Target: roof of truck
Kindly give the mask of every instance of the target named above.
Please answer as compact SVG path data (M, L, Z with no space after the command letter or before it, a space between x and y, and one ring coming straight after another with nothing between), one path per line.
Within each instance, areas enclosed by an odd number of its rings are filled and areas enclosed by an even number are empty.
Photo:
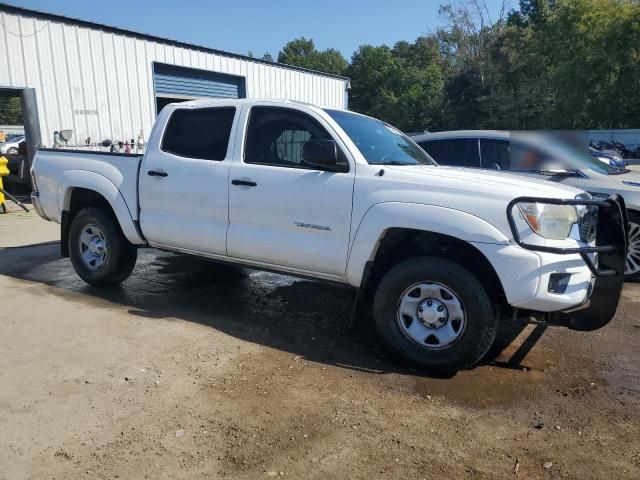
M224 105L240 105L249 104L253 105L263 103L289 105L302 105L312 107L325 108L323 106L301 101L289 99L250 98L232 99L218 98L203 98L181 102L177 102L171 105L193 107L202 107ZM331 107L332 110L342 110L342 109Z
M509 138L511 132L503 130L457 130L453 131L432 132L410 136L414 141L437 140L444 139L467 138L481 138L504 139Z

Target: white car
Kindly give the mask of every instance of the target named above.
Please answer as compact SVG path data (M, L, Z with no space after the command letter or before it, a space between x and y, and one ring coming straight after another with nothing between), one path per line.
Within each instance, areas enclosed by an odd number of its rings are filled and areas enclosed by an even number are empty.
M428 133L411 137L440 165L454 165L491 170L515 171L515 167L511 163L511 149L513 142L524 143L530 148L550 157L565 159L564 165L570 164L572 168L537 172L520 171L521 173L547 179L552 182L576 187L589 193L596 198L605 198L613 194L619 194L624 200L628 209L629 227L629 243L627 261L625 267L625 277L630 280L640 280L640 173L609 165L586 153L582 154L576 149L562 149L550 142L541 142L538 137L510 133L506 131L476 130Z
M32 169L34 207L43 218L61 223L62 255L69 256L78 275L95 287L123 282L133 271L138 248L148 246L321 280L336 282L358 289L358 306L371 306L375 327L391 349L410 364L433 371L452 370L473 366L491 346L501 319L522 310L574 329L591 330L607 324L614 315L620 295L625 253L624 209L615 198L594 201L578 189L513 175L440 167L408 137L382 121L343 110L331 110L297 102L211 99L169 105L159 113L144 156L81 151L43 149L37 152Z
M25 136L13 136L12 138L8 138L6 142L0 143L0 154L6 155L7 154L19 154L20 143L26 142Z

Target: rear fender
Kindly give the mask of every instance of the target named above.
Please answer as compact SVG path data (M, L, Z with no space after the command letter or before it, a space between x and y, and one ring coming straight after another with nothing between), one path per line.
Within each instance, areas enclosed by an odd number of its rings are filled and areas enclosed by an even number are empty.
M144 245L145 241L139 234L133 219L130 209L121 193L118 189L109 179L102 175L94 172L79 170L69 170L64 172L58 182L58 210L62 219L63 212L69 212L72 193L74 188L82 188L94 191L104 197L111 207L126 238L134 245ZM132 200L137 203L137 198Z

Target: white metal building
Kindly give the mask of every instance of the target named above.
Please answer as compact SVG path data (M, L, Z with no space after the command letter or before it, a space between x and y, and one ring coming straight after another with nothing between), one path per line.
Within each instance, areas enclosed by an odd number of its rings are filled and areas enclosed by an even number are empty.
M35 110L43 145L52 146L55 132L69 129L74 131L71 143L83 144L88 136L93 144L104 139L121 140L137 139L140 130L147 139L157 112L168 102L205 97L287 98L331 107L346 108L349 82L346 78L279 64L94 23L7 5L0 3L0 90L13 92L25 89L35 93Z

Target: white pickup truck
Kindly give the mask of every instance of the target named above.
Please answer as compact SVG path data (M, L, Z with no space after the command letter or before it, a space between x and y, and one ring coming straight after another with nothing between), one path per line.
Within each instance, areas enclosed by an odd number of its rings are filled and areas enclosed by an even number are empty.
M358 114L287 101L229 100L202 100L166 106L158 116L144 156L42 149L36 154L32 170L33 204L41 217L61 224L62 256L69 256L78 275L93 286L113 285L126 279L134 268L139 247L153 247L300 276L338 282L358 288L358 310L371 312L376 328L391 350L416 367L434 371L466 369L480 360L494 340L500 320L524 312L549 322L581 330L597 329L610 321L618 304L623 278L627 225L623 201L615 197L597 201L576 189L508 174L439 166L407 136L384 122Z

